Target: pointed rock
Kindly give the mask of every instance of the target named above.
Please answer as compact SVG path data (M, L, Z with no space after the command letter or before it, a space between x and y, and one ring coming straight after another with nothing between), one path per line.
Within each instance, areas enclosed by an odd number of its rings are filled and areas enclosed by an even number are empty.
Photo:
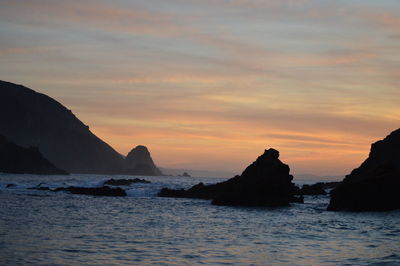
M146 147L142 145L138 145L133 149L129 152L125 160L125 166L128 174L137 175L142 175L153 176L162 175L162 172L157 168L152 159L150 153Z
M161 190L159 196L166 197L182 197L195 198L212 199L212 204L219 205L265 206L283 206L287 205L291 202L302 202L301 198L294 197L298 189L292 182L293 176L289 174L289 166L283 163L279 159L279 152L274 149L268 149L254 162L243 171L242 175L235 177L223 182L211 185L206 185L200 183L187 190L173 190L165 188Z

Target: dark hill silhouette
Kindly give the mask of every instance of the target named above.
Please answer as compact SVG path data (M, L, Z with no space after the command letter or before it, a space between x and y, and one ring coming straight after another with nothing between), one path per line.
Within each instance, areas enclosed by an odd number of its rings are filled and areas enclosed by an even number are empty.
M331 193L331 199L327 210L338 211L383 211L396 209L400 209L400 129L397 129L384 139L372 144L369 156L361 165L359 168L353 170L350 175L346 176L341 184L336 187Z
M34 146L38 148L43 155L55 165L72 173L118 174L127 174L124 158L110 146L92 133L87 126L80 121L71 111L55 100L43 94L34 91L23 86L3 81L0 81L0 133L10 140L21 146L26 147ZM139 174L153 175L151 171L147 172L143 171ZM133 170L129 174L136 174ZM149 167L152 168L154 164Z
M133 149L129 152L125 160L125 167L128 174L143 175L162 175L161 171L157 168L152 159L150 153L146 147L142 145L138 145Z
M254 162L243 171L242 175L230 179L226 181L210 185L206 185L200 183L187 190L176 190L164 188L160 191L159 196L164 197L174 197L195 198L212 199L212 204L219 205L265 206L283 206L287 205L291 202L302 202L302 198L296 198L294 194L298 194L298 188L292 182L293 176L289 174L289 166L283 163L279 159L279 152L274 149L268 149Z
M50 174L63 175L68 173L55 167L52 163L45 159L38 149L34 147L30 147L26 148L19 146L7 140L4 136L0 135L0 172L9 173L16 173L39 174Z

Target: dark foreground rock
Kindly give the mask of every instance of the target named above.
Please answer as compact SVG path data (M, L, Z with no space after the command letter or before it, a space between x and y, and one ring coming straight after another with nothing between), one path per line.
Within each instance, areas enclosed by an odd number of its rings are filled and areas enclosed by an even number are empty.
M206 185L200 183L187 190L176 190L164 188L160 191L159 196L164 197L176 197L193 198L212 199L212 204L219 205L263 206L285 206L292 202L302 202L302 198L294 196L299 189L292 183L293 176L289 174L289 166L283 163L279 159L279 152L274 149L269 149L264 152L257 160L247 167L241 175L220 183L210 185Z
M12 142L6 139L4 136L0 135L0 172L8 173L27 174L36 174L59 175L67 175L68 173L56 167L42 155L42 153L35 147L30 147L26 148L19 146Z
M57 192L62 191L66 191L71 193L74 194L91 195L96 196L127 196L126 192L123 189L119 188L112 188L107 186L91 188L83 187L72 187L74 186L66 187L61 187L54 189L49 188L49 187L38 185L39 186L29 188L27 189L39 190Z
M135 178L133 179L110 179L104 182L104 185L121 186L128 186L135 183L151 183L151 182L144 179Z
M369 156L361 165L359 168L353 170L350 175L346 176L341 184L331 191L331 199L327 210L336 211L384 211L400 209L400 128L382 140L372 144Z

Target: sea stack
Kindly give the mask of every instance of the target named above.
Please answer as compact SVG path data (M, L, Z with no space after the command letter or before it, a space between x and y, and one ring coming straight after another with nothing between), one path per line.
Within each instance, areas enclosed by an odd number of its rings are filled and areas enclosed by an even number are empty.
M358 168L353 170L350 175L346 176L341 184L331 191L331 199L327 210L336 211L385 211L389 210L400 209L400 129L397 129L384 139L372 144L369 156Z
M29 174L66 175L68 173L56 167L43 156L39 150L35 147L31 147L25 148L17 145L7 140L4 136L0 135L0 172L8 173Z
M267 149L262 155L258 157L256 161L246 168L240 176L236 176L224 182L211 185L206 185L200 183L187 190L173 190L165 188L160 191L159 196L164 197L176 197L195 198L212 199L212 204L219 205L257 206L287 206L291 202L301 202L302 198L296 198L294 195L298 192L298 188L292 183L293 176L289 174L290 170L289 166L283 163L279 159L279 152L274 149Z
M152 159L150 153L146 147L142 145L138 145L129 152L125 160L125 167L128 174L135 175L142 175L153 176L162 175L162 172L157 168Z

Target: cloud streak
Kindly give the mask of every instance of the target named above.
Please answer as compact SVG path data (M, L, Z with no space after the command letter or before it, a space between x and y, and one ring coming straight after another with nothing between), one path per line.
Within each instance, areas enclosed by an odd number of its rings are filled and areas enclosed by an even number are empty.
M171 167L238 171L258 155L265 148L276 147L296 173L311 172L322 174L344 174L356 166L367 155L370 143L384 136L399 125L400 117L399 99L400 49L397 36L400 36L400 5L394 1L334 1L300 0L286 1L242 0L224 1L220 0L116 1L0 0L0 71L3 79L26 85L54 97L70 108L96 133L124 154L137 144L144 144L150 147L158 164Z

